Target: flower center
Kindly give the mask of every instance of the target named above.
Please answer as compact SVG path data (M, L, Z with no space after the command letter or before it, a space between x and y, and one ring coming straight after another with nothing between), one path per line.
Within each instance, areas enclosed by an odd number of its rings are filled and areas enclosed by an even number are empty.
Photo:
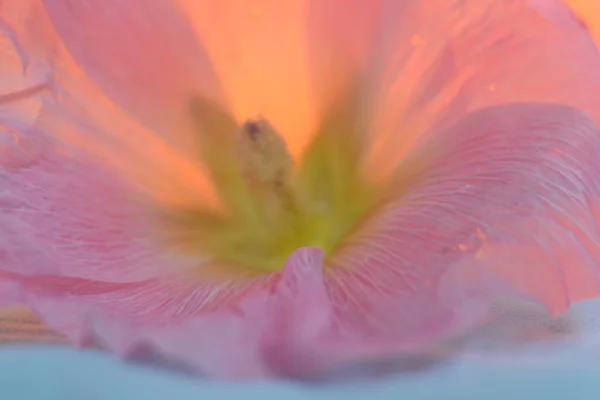
M292 252L301 247L318 246L330 255L359 221L374 201L375 189L361 174L361 154L359 144L349 124L337 116L324 124L300 160L294 160L288 151L283 137L264 119L250 120L238 127L233 121L208 103L200 102L194 113L203 131L201 146L204 159L208 165L226 212L217 212L204 209L178 210L168 213L166 220L167 244L187 253L209 255L212 264L221 271L225 269L246 273L267 273L281 269Z

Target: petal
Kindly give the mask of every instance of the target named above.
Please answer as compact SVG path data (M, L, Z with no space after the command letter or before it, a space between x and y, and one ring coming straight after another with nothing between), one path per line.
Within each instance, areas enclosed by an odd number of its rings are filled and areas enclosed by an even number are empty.
M297 154L298 150L304 143L303 139L314 126L314 117L309 90L308 61L306 23L307 2L296 0L281 2L276 0L260 1L238 0L226 2L183 0L182 5L187 10L216 70L238 122L253 118L260 114L268 119L278 131L284 134L293 154Z
M46 13L39 1L22 2L10 0L2 3L1 16L6 26L5 37L16 37L19 41L12 41L13 51L21 55L21 62L26 71L20 80L13 79L10 87L2 88L5 92L0 93L0 99L20 97L18 102L11 100L9 109L0 108L0 123L9 128L14 140L30 143L31 130L55 143L63 154L71 152L100 164L122 178L144 195L159 203L217 204L216 192L200 159L197 146L189 144L191 129L172 129L167 135L148 129L108 98L102 92L70 57L56 36ZM24 163L14 158L24 154L2 151L2 163ZM15 106L28 112L15 112ZM187 106L185 111L192 117Z
M597 92L600 88L600 56L588 32L581 24L565 24L565 18L557 18L559 8L568 12L557 0L544 1L544 7L555 10L546 14L528 2L497 0L429 0L425 1L416 0L403 2L387 1L384 10L385 15L372 64L370 76L380 77L371 88L373 124L371 128L370 169L376 176L384 176L394 170L403 156L434 131L433 127L451 125L471 111L508 102L535 101L560 103L577 107L589 113L596 122L600 124L600 116Z
M51 274L59 272L71 276L123 282L142 279L174 271L183 266L182 262L163 256L158 237L152 238L145 234L152 227L152 211L141 203L132 201L136 194L130 186L101 165L60 154L51 143L46 143L44 149L38 152L36 160L23 168L8 170L0 169L0 181L2 185L2 195L0 199L0 249L7 256L0 264L1 269L27 274ZM28 135L21 138L19 144L25 143L32 138Z
M178 148L193 145L188 102L192 96L200 94L204 97L214 101L221 100L218 85L210 64L189 23L179 7L172 1L149 2L141 0L123 2L53 0L44 2L48 15L60 37L75 60L108 96L156 131L162 134L166 140Z
M339 333L331 338L330 352L322 349L322 358L327 359L357 354L361 351L386 353L410 344L418 347L457 333L488 315L491 307L515 296L533 301L554 313L564 312L571 303L600 294L600 231L598 227L600 188L597 179L600 173L600 134L594 123L582 111L564 106L529 103L519 103L494 107L475 112L434 139L415 154L416 161L406 165L394 183L392 195L327 264L327 284ZM336 354L335 343L344 350Z
M597 44L600 44L600 3L586 0L565 0L565 3L569 5L583 21L587 24L588 28L594 36ZM540 0L536 0L541 7L542 3Z
M265 116L279 132L284 134L292 153L297 153L298 148L304 144L302 139L314 124L314 111L311 106L308 80L306 34L306 2L296 0L284 2L272 0L258 2L243 0L225 2L182 0L182 4L188 12L218 74L238 122L261 115Z
M74 301L85 308L93 309L97 305L106 313L123 318L134 324L149 324L162 325L166 323L181 323L194 316L234 310L241 299L259 294L269 288L277 279L270 276L254 279L227 279L219 277L201 279L191 274L171 274L167 272L158 278L127 282L115 282L84 279L70 276L48 275L26 276L18 273L2 272L1 276L7 281L15 282L20 285L25 297L29 294ZM63 329L72 337L81 337L82 326L77 326L77 330Z
M0 245L0 270L16 272L27 274L47 274L58 273L60 267L55 260L31 243L29 236L23 232L21 223L3 207L3 214L0 218L0 225L2 229Z
M291 153L296 156L300 154L314 133L319 119L332 101L356 79L358 72L367 60L373 34L378 18L379 1L342 1L294 0L283 2L275 0L261 1L239 0L225 2L183 0L179 1L187 10L218 74L239 122L260 114L267 118L285 137Z
M244 375L265 374L258 348L260 344L259 335L264 334L265 312L265 298L269 291L268 281L227 282L223 281L201 282L189 276L175 275L135 283L114 283L59 276L26 277L18 274L0 273L0 279L18 284L21 304L27 304L52 328L68 337L70 341L79 346L100 346L125 357L137 356L143 348L147 348L161 357L181 362L194 368L196 372L232 377L242 371ZM247 312L248 307L256 308Z
M81 344L98 343L124 356L132 356L144 348L176 362L181 362L211 376L243 378L278 375L283 372L272 368L294 361L277 352L278 349L291 349L296 344L313 338L330 320L321 272L323 253L318 249L301 249L290 258L282 276L278 278L234 283L220 282L199 284L181 276L128 284L93 281L58 276L28 277L3 273L3 278L18 282L25 302L34 308L52 327L67 334L71 340Z
M39 95L46 89L49 73L49 68L38 65L32 62L29 52L25 51L25 38L21 37L20 16L24 13L29 13L31 6L28 2L21 2L7 1L0 4L0 126L3 131L0 135L0 153L7 158L8 143L12 142L15 137L7 123L18 124L22 127L34 125L40 106Z
M344 1L340 0L333 0L325 2L316 0L308 2L308 35L310 55L309 61L312 87L318 107L317 111L321 113L329 111L330 106L339 102L341 96L347 95L356 89L357 82L361 79L369 79L364 76L365 69L373 55L373 42L380 22L383 2L378 0L366 2L359 0ZM319 113L320 118L325 117Z

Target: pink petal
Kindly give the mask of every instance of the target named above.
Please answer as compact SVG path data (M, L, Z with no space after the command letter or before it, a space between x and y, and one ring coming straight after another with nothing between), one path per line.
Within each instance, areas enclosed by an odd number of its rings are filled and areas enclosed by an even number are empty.
M170 282L166 279L127 284L89 281L63 277L27 277L3 273L4 278L19 283L24 302L34 308L50 325L80 344L99 343L124 356L136 355L143 348L194 367L198 371L228 378L246 378L281 374L286 372L272 369L290 361L277 351L288 350L296 344L311 340L325 328L330 318L321 272L323 254L320 249L299 249L290 259L281 277L271 283L265 280L224 287L222 283L212 287L207 283L199 285L180 278Z
M11 51L21 56L22 77L10 76L15 67L2 64L10 84L0 87L0 101L4 98L12 99L8 107L0 109L0 123L10 129L14 137L27 143L31 141L24 132L33 125L38 133L62 147L60 151L79 154L103 165L158 203L191 203L215 206L217 202L215 191L197 151L197 136L189 127L177 126L175 121L168 132L154 131L147 128L108 98L69 55L57 36L40 1L27 1L9 0L2 3L0 18L6 28L6 35L16 40L6 42L12 46ZM14 157L24 155L1 152L1 163L23 163ZM176 108L185 113L188 124L191 114L188 104L184 107L181 98L180 104L172 104L170 110ZM160 118L164 109L160 107L152 113ZM196 90L186 83L180 83L179 89L185 85L186 89ZM164 84L174 90L178 90L171 81ZM62 2L53 2L54 6L59 7ZM16 94L19 102L12 101ZM156 85L163 81L156 79Z
M376 48L370 70L374 78L370 96L376 100L371 105L373 120L369 165L376 176L384 176L394 170L400 160L432 131L432 125L450 126L471 111L508 102L525 101L560 103L577 107L589 113L596 123L600 123L600 106L597 94L600 89L600 56L588 32L581 24L564 22L569 13L559 1L549 0L544 2L545 9L554 9L551 14L543 13L526 1L484 0L416 0L400 2L387 1L383 10L385 17L381 25L381 31L375 42ZM557 18L561 8L566 16Z
M200 95L211 100L221 100L216 78L192 27L180 8L172 1L149 2L136 0L125 2L51 0L44 2L49 17L63 42L79 66L113 99L177 147L190 146L191 142L189 102L192 95Z
M136 193L132 188L101 165L76 157L61 154L51 142L45 142L32 159L27 157L31 153L25 153L19 160L30 162L9 172L0 170L0 180L3 190L0 200L1 213L0 253L4 252L8 258L0 264L1 269L27 274L34 272L48 274L58 273L74 277L123 282L144 279L179 270L193 261L177 260L164 255L157 239L146 234L152 227L152 211L131 200ZM31 143L33 133L22 135L18 143L23 144Z
M532 300L554 313L564 312L572 302L600 295L600 232L598 228L600 189L597 179L600 174L600 132L593 122L579 110L559 105L516 103L476 111L413 154L420 163L408 162L397 177L390 198L328 263L326 280L339 333L330 337L330 346L319 350L322 359L330 360L339 354L349 358L362 350L387 354L411 342L417 346L457 333L489 312L489 308L516 296ZM343 349L335 352L336 345Z

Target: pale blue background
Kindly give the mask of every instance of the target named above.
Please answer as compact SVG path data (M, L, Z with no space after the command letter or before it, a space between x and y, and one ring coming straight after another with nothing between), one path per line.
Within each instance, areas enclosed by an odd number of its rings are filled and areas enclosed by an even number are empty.
M557 358L544 369L535 370L528 367L517 368L509 363L502 365L481 364L458 367L416 377L386 381L369 384L341 385L326 387L296 385L289 383L215 383L196 381L141 367L127 366L101 354L83 354L68 350L49 349L39 350L6 351L0 355L0 399L5 400L105 400L134 400L237 399L286 400L355 399L384 400L430 399L527 400L532 399L591 400L600 398L600 368L589 362L576 366L569 360Z
M600 398L600 335L596 324L590 324L589 334L576 343L551 349L539 345L519 355L490 360L479 357L469 357L438 370L403 378L372 383L311 386L288 383L224 383L199 381L141 366L127 365L107 355L93 352L79 352L70 349L44 348L0 349L0 400L136 400L236 399L287 400L354 399L383 400L433 399L526 400L532 399L595 400Z

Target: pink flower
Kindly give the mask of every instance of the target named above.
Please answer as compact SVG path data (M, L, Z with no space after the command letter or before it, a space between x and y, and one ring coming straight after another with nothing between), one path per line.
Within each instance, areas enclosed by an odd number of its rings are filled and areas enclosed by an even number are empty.
M493 310L507 303L531 301L558 315L573 303L600 294L600 135L600 55L584 27L559 2L527 0L293 0L287 1L5 0L0 5L2 40L0 199L0 301L30 306L44 321L80 345L99 344L125 356L147 350L217 377L306 376L362 360L431 350L490 320Z

